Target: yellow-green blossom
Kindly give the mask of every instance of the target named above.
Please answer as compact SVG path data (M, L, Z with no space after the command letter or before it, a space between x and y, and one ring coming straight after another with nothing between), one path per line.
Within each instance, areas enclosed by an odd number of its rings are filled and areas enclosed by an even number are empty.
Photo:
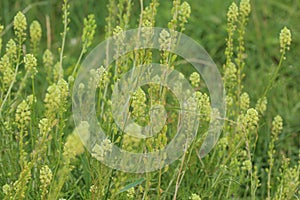
M19 11L15 17L14 18L13 24L14 28L15 36L16 34L19 45L25 41L26 35L27 23L25 15L21 12Z
M35 20L31 23L30 28L30 40L32 44L38 44L40 42L42 35L42 29L40 23L37 21Z
M140 88L139 87L135 93L134 93L132 97L132 101L131 105L133 110L132 111L132 116L136 119L143 119L145 117L146 111L146 95L144 91Z
M92 156L96 158L96 159L101 161L104 160L105 156L110 152L112 151L113 144L112 144L111 140L108 139L104 139L100 145L98 144L95 145L92 150Z
M191 200L201 200L200 196L197 194L193 193L189 198Z
M281 30L279 40L280 38L280 52L283 52L284 54L285 51L290 49L290 47L292 40L292 35L290 30L286 27L285 27Z
M134 187L132 187L128 190L127 191L126 195L128 199L134 199L135 194L135 190Z
M158 40L160 44L160 48L163 50L170 50L171 46L171 37L169 32L165 30L162 30L160 34L160 36Z
M245 120L246 118L248 129L249 127L251 131L252 130L258 125L259 118L258 117L258 112L253 108L249 108L251 109L248 109L246 114L245 116Z
M43 63L45 68L49 68L53 66L53 56L52 52L48 49L46 49L43 55Z
M237 21L239 13L238 6L237 7L236 3L233 2L230 6L227 13L227 21L231 23L233 23Z
M41 195L41 199L44 199L46 195L48 192L48 190L47 189L50 184L52 180L53 175L51 169L47 166L49 165L47 165L43 166L40 170L40 183L41 181L40 189L42 193Z
M19 128L22 129L27 125L31 118L31 112L29 104L28 105L27 101L23 100L18 106L16 111L15 118L15 119L17 123Z
M240 97L240 108L242 111L246 111L249 107L250 103L250 99L248 93L244 92Z
M183 26L186 22L187 24L187 21L190 16L191 12L191 8L189 4L186 1L182 3L179 8L178 14L178 18L182 25L180 26Z
M265 110L266 112L267 106L267 98L265 97L261 98L257 101L255 108L255 109L261 113L262 114L264 114Z
M24 58L25 68L31 75L32 78L36 75L38 71L37 71L36 67L37 65L37 61L35 57L33 56L35 55L30 54L26 54Z
M274 119L272 123L272 134L273 134L275 138L277 138L279 133L282 131L283 127L283 121L280 115L277 115Z
M14 40L12 39L11 39L7 42L6 49L6 55L10 58L11 62L15 62L15 60L17 57L17 46Z
M191 82L193 87L198 88L200 85L200 76L197 72L193 72L190 76L190 78L189 78Z
M34 53L36 56L37 52L38 46L41 40L42 34L42 30L41 26L39 22L35 20L35 21L32 22L30 26L29 32L30 34L30 38L33 55Z
M66 164L70 164L70 161L76 157L78 155L79 155L84 152L84 147L81 140L79 136L75 131L74 133L68 136L67 139L66 144L65 142L63 156L65 160Z
M2 186L3 193L6 195L9 195L12 189L10 185L8 184L6 184Z
M243 17L247 17L249 14L251 10L250 0L241 0L240 4L239 8L240 6L240 13L242 16Z

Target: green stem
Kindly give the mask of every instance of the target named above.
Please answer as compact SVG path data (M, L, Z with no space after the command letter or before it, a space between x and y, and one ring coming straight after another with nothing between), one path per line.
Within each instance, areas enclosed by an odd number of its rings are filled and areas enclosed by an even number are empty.
M146 198L150 187L150 183L151 181L150 180L151 176L150 178L150 173L147 172L146 174L146 178L145 189L143 195L143 199L148 199Z
M4 106L11 92L13 86L16 81L16 78L18 73L19 63L18 63L16 67L14 77L10 85L8 90L2 103L0 109L0 117L2 114L3 106Z
M59 78L62 78L63 75L61 73L63 69L63 56L65 45L66 37L68 29L68 7L67 0L65 0L64 3L65 8L63 9L64 11L64 17L63 22L64 26L64 30L62 34L62 46L60 50L60 62L59 60L60 66L60 71Z
M158 180L157 193L157 200L158 200L162 199L159 197L161 197L160 193L161 179L162 174L162 170L160 167Z
M81 62L83 56L86 51L85 48L86 45L84 44L79 57L75 66L72 73L72 76L73 78L76 72L80 62Z
M17 98L18 97L20 96L22 91L26 85L26 81L28 77L29 73L29 72L28 70L25 74L25 75L22 80L21 82L18 90L13 101L15 101Z
M274 161L273 163L273 155L274 145L274 141L273 138L270 144L269 151L270 155L269 153L269 165L268 172L267 187L267 196L268 194L267 199L270 200L271 198L271 175Z
M267 94L270 90L274 82L277 77L280 70L281 69L285 54L285 52L283 52L281 56L280 61L278 65L275 70L275 71L272 75L271 79L268 84L266 88L265 89L264 94L263 92L263 97L266 97Z
M107 200L109 195L110 188L112 183L112 180L115 174L115 171L117 170L113 169L112 168L110 177L106 192L105 196L105 200Z

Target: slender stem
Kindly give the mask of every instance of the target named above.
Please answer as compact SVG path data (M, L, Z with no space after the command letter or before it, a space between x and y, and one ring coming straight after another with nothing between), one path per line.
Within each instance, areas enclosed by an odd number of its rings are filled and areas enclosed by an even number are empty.
M47 38L47 49L50 49L51 47L51 32L50 19L49 15L46 15L46 24Z
M160 167L158 180L157 193L157 199L160 200L161 199L160 196L161 198L160 192L161 194L160 190L161 182L162 170Z
M79 57L74 68L72 73L72 77L74 77L75 74L79 65L79 63L80 63L85 52L85 44L84 44Z
M60 71L59 78L62 78L62 73L61 75L62 71L63 67L62 68L63 62L63 56L65 45L66 38L68 26L68 7L67 0L65 0L64 5L65 3L64 7L65 5L64 13L64 17L63 22L64 26L64 30L62 34L62 46L60 50Z
M31 113L32 117L31 115L30 126L30 137L32 146L34 145L35 139L36 137L33 131L34 131L34 128L36 124L36 106L35 101L36 97L35 88L35 84L34 77L31 78L32 84L32 96L33 96L31 108ZM28 76L29 72L28 74L27 71L25 76ZM19 91L21 92L22 89L21 87ZM16 95L15 100L17 97ZM18 96L18 93L17 94Z
M24 169L24 165L25 161L24 155L23 140L23 126L20 130L19 135L19 145L20 161L20 166L22 170Z
M269 158L269 165L268 172L267 187L267 200L270 200L271 198L271 175L273 167L274 162L273 158L274 142L276 142L272 139L270 144L269 147L269 153L270 151Z
M16 100L18 96L20 96L22 91L26 85L26 81L28 77L29 73L29 72L28 70L25 74L25 75L22 80L19 86L19 88L17 92L13 101L15 101Z
M0 108L0 116L2 115L2 111L3 107L5 104L7 100L9 95L10 95L12 88L16 80L16 77L18 73L19 64L17 64L15 71L14 77L7 92L3 101Z
M173 200L176 200L179 187L180 183L181 172L182 172L183 167L185 159L185 155L187 154L184 154L182 158L180 167L177 178L176 182L174 195Z
M281 56L280 61L278 65L275 70L275 71L272 75L271 79L268 84L266 88L265 89L264 94L263 92L263 97L266 97L267 94L271 88L274 82L277 77L280 70L281 69L285 54L285 52L283 52Z
M147 171L146 176L146 180L145 189L143 194L143 198L141 199L148 199L146 198L150 187L150 178L151 178L149 173Z
M35 90L35 84L34 77L31 78L32 84L32 91L33 99L32 106L32 110L34 117L33 115L33 119L36 119L35 116L36 113L34 107L35 109L34 104L35 106L35 101L34 103L36 95Z
M109 195L110 187L111 186L113 177L115 173L115 169L113 169L112 168L110 177L106 192L105 196L105 200L107 200Z

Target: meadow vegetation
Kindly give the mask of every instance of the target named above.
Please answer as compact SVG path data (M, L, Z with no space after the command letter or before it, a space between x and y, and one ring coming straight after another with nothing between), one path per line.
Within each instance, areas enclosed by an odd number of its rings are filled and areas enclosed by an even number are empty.
M244 0L231 2L225 1L189 1L173 0L171 5L167 1L151 0L144 1L118 0L103 1L98 5L96 0L86 4L80 1L63 0L50 2L44 1L36 3L29 1L1 2L0 39L0 199L111 199L189 199L193 200L208 199L299 199L300 154L299 149L300 118L299 63L298 59L300 31L298 21L292 17L299 17L295 10L300 7L299 2L290 0L286 4L278 0L268 2ZM163 27L190 35L203 45L217 64L220 71L226 92L226 114L222 134L212 151L204 157L198 154L207 130L211 115L210 98L205 83L200 76L191 66L178 64L183 59L165 50L157 51L149 49L133 51L119 58L106 69L102 66L91 72L92 82L97 89L96 106L97 117L108 138L90 152L86 150L77 132L89 134L89 124L85 121L75 127L72 112L72 100L74 81L80 71L81 62L97 43L109 37L117 38L122 48L122 33L132 28ZM144 173L128 173L109 168L100 162L111 154L112 145L116 145L128 151L142 152L157 151L165 147L172 139L176 131L179 104L174 95L167 88L154 84L141 87L131 96L130 113L137 123L144 126L151 120L149 113L152 105L164 105L168 114L168 119L156 136L148 139L138 140L125 134L114 122L110 100L115 81L133 67L154 62L160 63L168 68L180 71L194 88L194 98L191 104L200 110L199 117L200 124L195 141L179 159L157 171ZM165 30L160 33L160 46L168 45L172 34ZM289 16L279 25L275 20L284 15ZM80 84L78 92L83 92L88 85ZM273 28L265 31L264 26Z

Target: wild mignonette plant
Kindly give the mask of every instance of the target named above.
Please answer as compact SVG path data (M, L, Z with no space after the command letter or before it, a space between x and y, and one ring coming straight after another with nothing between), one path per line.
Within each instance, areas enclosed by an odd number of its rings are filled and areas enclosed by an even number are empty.
M207 134L209 123L215 111L211 107L211 100L204 81L196 70L179 68L181 57L165 49L175 48L173 29L183 34L192 14L190 4L185 1L173 0L169 21L164 25L169 30L162 30L159 35L159 47L164 50L141 49L122 54L126 45L124 33L131 28L138 28L144 41L148 43L153 34L147 27L156 27L160 2L156 0L148 2L140 1L140 10L137 23L133 19L136 12L135 2L128 0L108 0L105 33L105 38L113 38L116 43L115 61L89 71L89 80L87 84L80 83L77 91L80 104L87 105L85 92L87 88L96 88L95 107L99 123L108 136L89 151L84 147L89 141L91 124L85 121L74 125L71 111L74 82L80 71L81 63L92 47L97 30L96 15L90 14L84 19L79 56L71 66L67 65L66 47L69 37L71 17L70 8L72 4L67 0L62 0L62 31L59 49L43 49L46 29L38 20L29 21L24 13L18 12L13 19L13 35L9 39L0 38L0 187L0 199L111 199L188 199L192 200L213 199L299 199L299 183L300 165L280 149L280 139L283 133L285 122L279 114L270 120L266 116L270 92L278 78L292 44L292 31L285 26L280 32L278 46L279 61L265 86L264 91L258 100L254 101L251 93L244 90L244 79L247 75L244 69L248 67L246 38L247 34L247 26L252 9L250 0L242 0L229 6L226 17L227 37L223 39L226 45L224 55L225 61L221 70L223 83L226 91L226 114L221 136L212 151L203 158L197 153L203 142L203 135ZM114 89L119 86L114 83L120 79L134 67L136 74L144 72L141 66L157 62L167 69L182 70L179 76L189 81L194 91L192 98L188 100L188 109L198 109L197 119L200 123L196 138L189 147L183 146L186 150L179 159L152 172L138 173L128 173L110 168L101 162L112 154L114 146L136 153L158 152L171 142L177 130L179 103L175 96L167 87L153 83L139 87L131 95L128 113L139 126L128 126L121 130L115 122L111 99ZM153 131L158 130L154 137L140 139L123 133L129 132L139 134L143 131L139 128L153 123ZM258 157L258 140L266 133L270 139L266 144L268 151L264 157ZM163 117L152 108L166 108L166 121L159 121ZM270 124L271 129L264 133L265 123ZM5 26L0 24L0 37ZM125 165L134 165L137 163L121 163ZM120 104L126 103L124 99L120 99ZM123 89L130 86L122 84Z

